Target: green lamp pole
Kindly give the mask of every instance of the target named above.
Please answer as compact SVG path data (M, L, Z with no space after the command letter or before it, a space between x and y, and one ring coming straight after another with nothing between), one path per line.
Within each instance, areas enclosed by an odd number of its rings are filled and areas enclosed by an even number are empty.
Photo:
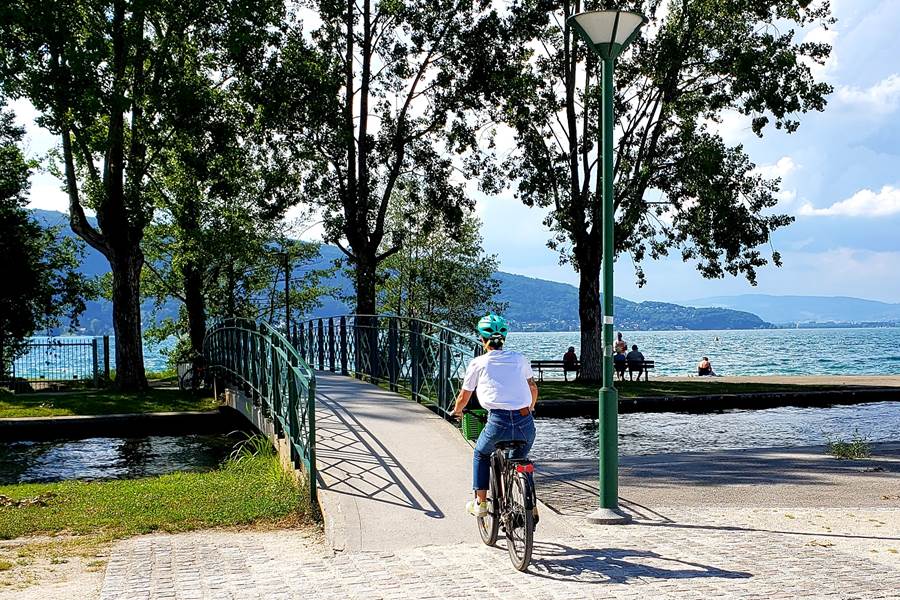
M617 524L630 522L630 516L620 510L618 504L618 399L613 376L613 355L614 303L613 280L614 247L613 156L614 98L613 72L615 59L638 35L640 27L648 21L645 17L633 12L615 10L586 11L573 15L568 21L575 31L602 60L602 172L603 196L602 217L603 223L602 286L603 308L602 315L603 385L599 393L599 467L600 484L599 507L587 517L591 523Z

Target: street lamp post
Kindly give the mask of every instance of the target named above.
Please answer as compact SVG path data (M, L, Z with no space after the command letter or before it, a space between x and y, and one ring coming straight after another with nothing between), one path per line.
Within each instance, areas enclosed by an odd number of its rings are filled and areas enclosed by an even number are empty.
M600 492L599 507L587 517L589 522L610 524L627 523L631 518L618 508L618 400L613 377L613 346L614 304L613 281L614 248L613 155L614 99L613 72L615 58L637 37L640 27L648 21L645 17L633 12L615 10L586 11L573 15L568 21L575 31L602 60L602 172L603 195L602 216L603 225L602 284L603 309L602 313L603 385L599 393L599 460Z

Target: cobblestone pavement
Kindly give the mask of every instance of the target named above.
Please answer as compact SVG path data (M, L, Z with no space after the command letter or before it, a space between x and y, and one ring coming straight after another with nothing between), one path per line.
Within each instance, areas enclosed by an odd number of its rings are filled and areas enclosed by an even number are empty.
M900 510L890 509L858 511L809 509L790 512L780 509L657 510L629 526L591 526L572 516L581 534L564 539L543 539L538 531L534 560L528 573L515 573L503 548L489 548L476 542L473 524L473 543L421 547L393 552L332 554L320 538L295 531L257 532L207 532L173 535L151 535L125 540L114 547L100 597L105 600L121 599L356 598L606 598L832 598L849 599L900 598Z

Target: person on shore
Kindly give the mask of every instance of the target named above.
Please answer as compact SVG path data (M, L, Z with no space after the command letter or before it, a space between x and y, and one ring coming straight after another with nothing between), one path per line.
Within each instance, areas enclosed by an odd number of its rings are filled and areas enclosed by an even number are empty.
M614 343L614 353L626 353L628 350L627 342L624 341L622 332L618 332L616 341Z
M578 357L573 346L570 346L563 357L563 368L565 381L568 381L567 376L568 371L578 372Z
M626 359L631 379L633 373L637 372L639 381L644 369L644 356L638 349L637 345L633 344L630 352L626 355Z
M715 375L712 369L711 364L708 357L704 356L698 365L698 376L711 376Z
M619 351L614 356L614 368L619 380L624 382L624 376L627 366L627 361L626 356L623 352Z
M464 409L476 388L480 405L489 411L488 420L476 443L473 455L473 486L475 498L467 503L466 510L474 516L483 517L487 514L488 508L486 497L490 475L490 457L499 441L522 440L526 444L514 451L514 458L526 458L534 442L536 431L533 416L533 412L538 396L538 389L534 380L530 363L522 354L503 349L508 330L507 321L499 315L489 314L479 321L477 329L482 341L484 353L469 362L453 411L454 416L461 417Z

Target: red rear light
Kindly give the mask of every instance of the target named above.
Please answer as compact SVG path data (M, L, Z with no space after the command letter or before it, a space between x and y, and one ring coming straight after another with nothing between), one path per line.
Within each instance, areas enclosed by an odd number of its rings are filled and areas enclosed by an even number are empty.
M534 473L534 464L517 464L516 467L516 471L520 473Z

